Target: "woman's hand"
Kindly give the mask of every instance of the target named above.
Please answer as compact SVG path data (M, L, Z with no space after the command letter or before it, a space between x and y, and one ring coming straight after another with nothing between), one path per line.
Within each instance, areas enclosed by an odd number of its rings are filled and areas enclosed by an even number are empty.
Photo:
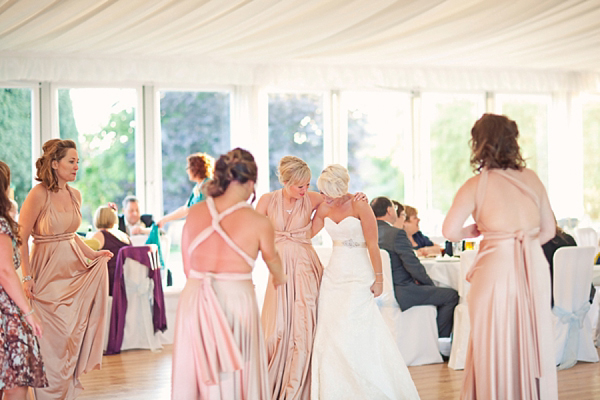
M281 274L272 274L273 278L273 284L275 288L286 283L287 281L287 276L286 274L282 272Z
M23 283L23 289L27 298L31 299L33 298L34 282L33 280L29 280Z
M353 200L356 201L364 201L368 202L368 197L362 192L357 192L355 195Z
M383 291L383 283L381 280L380 282L376 281L371 287L370 289L374 296L375 297L377 297L381 295Z
M34 335L38 337L41 337L43 333L42 325L41 322L34 312L33 314L28 315L25 319L29 324L32 328Z
M475 238L481 235L481 233L478 229L477 225L476 224L472 224L463 228L464 236L466 238Z
M93 253L95 253L93 259L95 259L101 257L106 257L111 258L113 257L113 253L111 251L107 250L100 250Z

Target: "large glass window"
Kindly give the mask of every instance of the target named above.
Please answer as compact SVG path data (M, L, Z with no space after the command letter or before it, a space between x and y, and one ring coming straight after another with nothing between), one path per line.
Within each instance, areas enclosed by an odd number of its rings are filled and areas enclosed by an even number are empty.
M195 183L189 181L186 171L187 156L197 152L204 152L216 158L230 150L230 92L179 91L160 91L160 113L162 145L163 206L165 214L171 212L185 204Z
M597 227L600 223L600 124L600 96L586 97L583 103L583 158L584 210Z
M32 90L28 88L0 88L0 144L0 160L4 161L11 169L11 186L14 198L17 202L20 208L32 185Z
M516 122L520 132L519 143L523 156L526 160L527 166L536 172L547 188L548 180L548 112L551 100L550 96L538 95L498 94L496 97L496 107L499 113L505 115Z
M283 156L292 155L299 157L308 164L312 172L312 178L311 182L312 190L316 190L316 180L323 168L323 94L293 93L270 93L268 97L269 161L269 168L270 190L275 190L281 187L277 177L277 168L279 161Z
M485 109L484 95L470 94L437 94L429 93L423 95L423 116L422 125L425 132L429 131L428 139L423 144L423 152L429 151L429 162L431 174L431 207L435 213L439 213L440 223L443 216L448 210L458 189L473 173L470 163L470 131L475 121L481 116ZM438 234L441 230L440 225L433 228ZM426 220L422 217L423 225L427 224Z
M93 215L98 206L115 201L119 206L126 195L135 194L135 143L137 91L131 88L66 88L58 90L58 103L60 138L76 141L80 161L77 181L73 184L82 194L83 203L81 208L83 221L80 230L88 230L93 224Z
M350 192L362 191L371 199L380 196L385 196L404 203L404 173L411 160L411 149L407 144L406 138L410 135L411 121L410 94L405 93L383 92L343 92L342 97L342 103L347 114L348 149L348 168L350 176Z

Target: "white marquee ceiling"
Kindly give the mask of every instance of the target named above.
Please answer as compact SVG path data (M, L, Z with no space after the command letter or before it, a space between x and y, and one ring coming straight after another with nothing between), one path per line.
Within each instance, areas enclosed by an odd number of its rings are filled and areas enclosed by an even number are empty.
M241 80L239 66L297 65L342 68L399 68L410 70L433 68L454 71L467 69L589 74L600 75L600 0L587 1L529 0L510 1L494 0L271 0L0 0L0 79L64 79L67 59L73 65L85 66L93 76L95 69L103 69L106 76L108 66L97 66L98 61L109 60L122 76L152 79L152 73L144 70L143 61L153 63L157 71L172 63L190 69L211 65L218 71L231 69L232 80ZM169 73L178 75L173 66L168 66Z

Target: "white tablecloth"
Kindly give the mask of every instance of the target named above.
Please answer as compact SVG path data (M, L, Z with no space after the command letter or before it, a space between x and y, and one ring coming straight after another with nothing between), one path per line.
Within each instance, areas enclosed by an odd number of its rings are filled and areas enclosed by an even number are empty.
M461 277L460 264L460 259L456 258L449 261L441 261L430 258L420 259L422 264L425 268L428 274L437 286L444 287L449 287L459 291Z

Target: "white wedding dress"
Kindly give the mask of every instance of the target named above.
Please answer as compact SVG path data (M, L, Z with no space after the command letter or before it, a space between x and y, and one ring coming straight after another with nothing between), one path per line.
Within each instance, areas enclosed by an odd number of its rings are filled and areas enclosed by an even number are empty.
M375 277L366 246L360 220L354 217L347 217L337 224L329 218L325 218L324 225L334 242L331 258L324 272L319 296L317 326L312 358L312 371L311 400L366 399L372 400L385 399L419 399L418 393L398 348L380 313L370 289Z

